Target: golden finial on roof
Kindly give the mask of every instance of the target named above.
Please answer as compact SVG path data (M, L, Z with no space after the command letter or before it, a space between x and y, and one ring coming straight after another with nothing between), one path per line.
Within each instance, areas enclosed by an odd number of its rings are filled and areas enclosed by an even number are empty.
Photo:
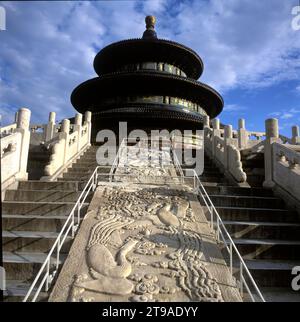
M153 16L146 16L145 20L146 24L146 29L143 34L143 39L157 39L157 35L154 29L155 24L156 22L156 18Z
M155 29L154 28L156 22L156 20L155 16L146 16L145 20L146 24L146 28L148 29L151 28Z

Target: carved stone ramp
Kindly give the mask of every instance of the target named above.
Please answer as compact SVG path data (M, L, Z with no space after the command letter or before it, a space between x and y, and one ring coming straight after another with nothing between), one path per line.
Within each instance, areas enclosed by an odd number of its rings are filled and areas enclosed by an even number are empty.
M82 223L48 301L136 301L140 302L167 301L212 301L242 301L240 296L213 235L209 228L207 220L197 197L190 188L176 184L167 184L160 186L149 184L139 184L131 182L104 182L99 184L91 202L87 214Z

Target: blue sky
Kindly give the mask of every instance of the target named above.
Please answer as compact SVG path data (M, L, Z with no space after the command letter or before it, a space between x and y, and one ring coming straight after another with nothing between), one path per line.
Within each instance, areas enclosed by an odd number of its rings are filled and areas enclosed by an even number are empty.
M141 37L145 28L144 19L145 15L152 14L157 17L156 30L159 38L170 39L184 44L192 48L202 57L205 67L201 80L216 88L224 96L225 108L220 117L222 122L236 127L238 118L245 117L248 130L264 130L264 119L271 117L278 117L282 134L290 135L290 126L300 124L300 32L292 29L291 22L294 17L291 13L293 7L299 4L299 0L192 0L185 1L165 0L152 1L106 1L12 2L0 1L0 5L6 9L6 31L0 31L0 112L3 116L3 123L11 122L14 111L21 107L29 107L32 111L32 122L46 122L49 111L56 111L59 119L72 116L75 112L70 102L70 95L74 87L95 75L92 65L94 56L102 48L112 42L124 39Z

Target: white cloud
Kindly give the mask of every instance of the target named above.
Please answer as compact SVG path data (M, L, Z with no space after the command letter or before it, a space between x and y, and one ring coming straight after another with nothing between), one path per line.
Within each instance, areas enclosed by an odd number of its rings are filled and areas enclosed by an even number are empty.
M95 54L104 46L116 40L140 37L145 29L144 19L146 14L154 14L158 17L156 29L159 38L167 38L185 44L195 50L203 59L205 68L202 80L224 93L227 89L265 87L286 80L300 80L300 50L299 33L291 30L291 9L294 4L293 0L273 0L270 7L270 1L222 0L201 1L197 0L185 1L159 0L138 2L133 1L75 2L4 2L0 4L7 8L7 31L0 33L0 107L12 110L25 105L33 110L34 121L46 121L48 111L56 110L59 118L68 117L75 113L68 99L74 87L87 79L96 76L92 65ZM243 108L232 105L225 106L225 112L238 113ZM286 113L296 114L290 111L282 111L281 117Z
M204 77L208 82L220 89L224 90L240 86L254 88L266 86L288 79L299 79L300 56L299 52L300 48L299 33L294 32L290 26L291 17L290 12L292 1L273 0L270 8L270 1L249 1L231 0L227 1L213 0L205 2L196 1L185 3L179 15L179 26L180 34L176 37L183 42L187 42L203 56L206 67Z
M144 1L143 6L143 11L148 15L153 15L161 12L165 9L166 3L168 1L162 0L152 0L150 1Z
M281 119L289 119L293 117L293 114L291 113L284 113L281 115Z
M295 124L289 123L287 123L284 121L293 119L300 120L298 119L297 119L297 115L300 114L300 109L290 108L292 109L287 110L285 109L281 111L278 111L270 113L269 116L279 118L277 119L283 120L283 125L281 125L282 129L286 129L285 128L296 124L297 122L296 120Z
M297 109L293 108L289 110L289 112L295 114L300 113L300 109Z
M281 112L273 112L268 115L271 116L277 117L281 116Z
M237 104L228 104L224 106L223 112L237 112L246 110L247 108L243 106L241 106Z

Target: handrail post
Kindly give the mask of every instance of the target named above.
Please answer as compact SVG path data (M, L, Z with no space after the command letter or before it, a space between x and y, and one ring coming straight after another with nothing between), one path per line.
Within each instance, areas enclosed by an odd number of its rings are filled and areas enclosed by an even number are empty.
M77 207L77 223L79 226L80 220L80 213L82 205L79 201L79 203Z
M49 283L50 267L50 261L51 261L49 257L47 264L46 275L47 275L46 279L46 283L45 290L47 293L49 289Z
M75 222L74 212L73 210L72 214L71 223L72 230L71 228L71 235L72 239L74 239L75 233L75 224L74 220Z
M210 217L211 228L213 231L214 227L214 220L213 211L212 207L208 207L208 209L210 213L211 219Z
M232 277L233 275L233 255L232 248L232 244L230 241L230 273Z
M97 186L98 176L98 168L97 166L96 171L94 175L93 182L93 191L95 191Z
M196 188L196 178L194 173L193 178L193 185L195 191Z
M58 269L59 264L60 250L61 247L60 242L60 235L59 237L57 247L56 262L56 269Z
M217 217L217 243L221 242L220 241L220 228L219 221L219 217Z
M243 299L243 266L241 260L240 262L240 294Z

